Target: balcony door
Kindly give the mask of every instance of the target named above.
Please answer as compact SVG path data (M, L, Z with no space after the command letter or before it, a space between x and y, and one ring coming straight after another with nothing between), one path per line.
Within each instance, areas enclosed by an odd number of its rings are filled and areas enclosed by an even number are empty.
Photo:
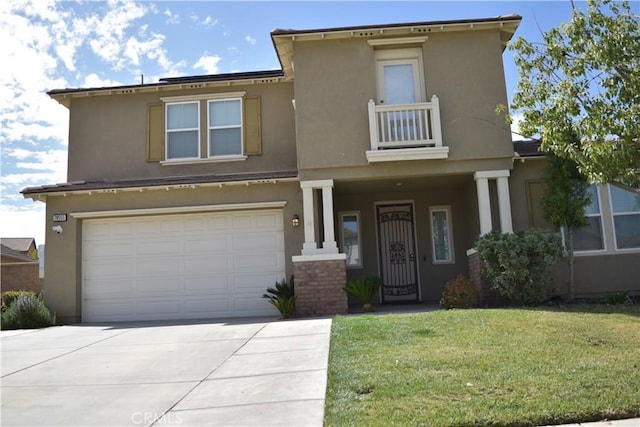
M377 52L376 56L377 70L377 88L378 104L394 105L401 104L411 104L425 102L425 96L421 49L416 48L414 49L384 50Z

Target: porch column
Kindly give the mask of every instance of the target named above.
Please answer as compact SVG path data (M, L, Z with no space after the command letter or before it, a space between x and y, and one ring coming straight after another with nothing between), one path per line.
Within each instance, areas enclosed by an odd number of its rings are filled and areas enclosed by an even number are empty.
M476 181L477 191L480 226L480 234L481 236L492 231L491 209L489 191L488 182L488 178L482 175L482 172L477 172L473 175Z
M304 234L305 238L302 250L302 255L329 254L338 254L338 249L335 237L334 227L332 190L333 186L333 180L315 180L311 181L302 181L300 184L303 191ZM324 235L322 247L319 248L315 239L316 224L315 215L314 190L322 189L322 201L323 203L322 216L324 227L323 232Z
M497 177L498 202L499 206L499 211L501 230L502 233L512 233L513 231L510 200L508 179L509 171L506 171L506 176Z
M301 182L303 194L303 212L304 220L303 218L304 230L304 241L302 251L302 255L308 252L317 250L317 245L315 239L315 226L314 201L313 188L303 186Z
M331 180L331 186L322 186L323 206L323 214L324 232L323 251L325 253L338 253L337 243L335 239L334 224L332 191L333 183Z

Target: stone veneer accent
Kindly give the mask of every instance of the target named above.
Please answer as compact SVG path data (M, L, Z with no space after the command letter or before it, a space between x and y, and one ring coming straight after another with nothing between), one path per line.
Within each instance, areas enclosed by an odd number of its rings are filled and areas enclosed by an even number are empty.
M482 274L482 263L478 250L472 249L467 252L469 268L469 277L475 284L478 297L478 306L485 306L496 305L497 301L497 296L489 287L489 285Z
M346 314L348 310L347 295L343 288L346 283L346 263L344 259L338 260L294 261L294 278L296 299L296 316L318 316L342 314Z

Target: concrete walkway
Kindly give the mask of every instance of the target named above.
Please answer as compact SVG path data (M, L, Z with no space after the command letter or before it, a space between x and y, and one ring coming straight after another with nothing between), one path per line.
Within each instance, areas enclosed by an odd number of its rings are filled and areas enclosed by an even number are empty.
M140 323L66 326L30 331L4 331L0 333L2 349L2 426L123 426L127 425L182 426L216 425L227 426L323 426L331 319L308 319L285 321L274 319L243 319L223 322Z

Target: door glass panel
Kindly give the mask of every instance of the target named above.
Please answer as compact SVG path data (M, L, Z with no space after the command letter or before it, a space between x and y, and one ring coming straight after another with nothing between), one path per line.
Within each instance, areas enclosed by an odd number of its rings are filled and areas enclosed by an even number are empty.
M383 66L384 74L384 86L385 90L384 99L385 103L390 104L408 104L415 103L414 72L412 64L399 64L397 65L387 65Z

